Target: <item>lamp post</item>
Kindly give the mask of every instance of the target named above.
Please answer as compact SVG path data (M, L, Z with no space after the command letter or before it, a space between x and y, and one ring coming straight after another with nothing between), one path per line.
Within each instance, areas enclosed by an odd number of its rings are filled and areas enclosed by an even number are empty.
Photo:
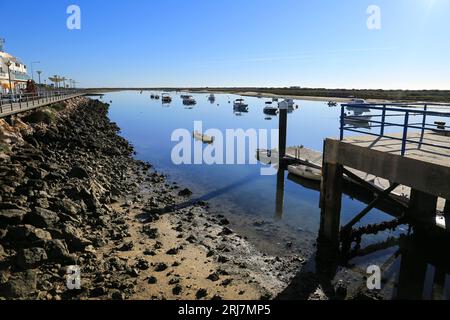
M36 71L38 75L39 81L39 85L41 85L41 77L42 71Z
M10 90L10 94L12 94L12 85L11 76L10 67L12 64L12 62L8 60L8 61L5 62L5 66L6 65L8 70L9 86Z
M38 64L41 62L39 61L38 61L31 62L31 66L30 64L31 68L32 79L34 82L34 77L33 66L34 64Z

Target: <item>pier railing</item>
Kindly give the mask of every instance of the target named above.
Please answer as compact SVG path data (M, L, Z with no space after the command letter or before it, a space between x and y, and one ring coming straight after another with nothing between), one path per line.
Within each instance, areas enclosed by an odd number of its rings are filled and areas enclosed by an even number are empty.
M40 91L36 93L26 93L0 94L0 116L5 113L9 113L14 110L29 109L40 105L44 103L48 103L60 101L75 95L84 93L81 90L56 90Z
M426 146L444 149L448 150L450 155L450 148L448 144L447 145L424 142L424 137L426 132L432 132L450 136L450 111L442 111L442 109L450 107L450 105L446 104L426 103L408 104L393 103L389 104L341 104L340 129L340 140L344 139L345 132L352 132L384 138L401 141L401 155L405 156L407 144L415 144L419 146ZM389 127L397 127L401 137L386 132ZM413 140L407 135L413 131L419 132L420 136L419 140ZM396 122L390 119L400 119ZM437 108L441 110L433 110ZM379 128L379 130L372 130Z

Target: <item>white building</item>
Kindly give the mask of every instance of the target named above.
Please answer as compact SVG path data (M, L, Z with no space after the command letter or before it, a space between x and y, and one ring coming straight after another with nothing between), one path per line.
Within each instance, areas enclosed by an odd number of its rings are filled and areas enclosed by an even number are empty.
M12 89L16 91L22 89L26 88L26 83L30 78L27 73L27 67L17 58L8 53L4 52L3 48L4 40L0 39L0 92L5 93L10 92L10 84L8 72L8 68L7 63L11 63L9 68L10 70L11 82Z

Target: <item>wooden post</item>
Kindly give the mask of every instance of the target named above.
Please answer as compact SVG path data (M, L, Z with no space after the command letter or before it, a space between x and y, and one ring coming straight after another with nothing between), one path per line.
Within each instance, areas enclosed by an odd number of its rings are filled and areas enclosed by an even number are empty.
M448 199L447 198L445 205L444 211L444 215L446 226L446 230L449 231L450 231L450 200Z
M324 163L323 166L323 176L321 188L321 212L320 235L319 237L329 241L335 245L339 245L340 222L341 212L342 191L343 173L343 166L338 164Z
M288 104L286 101L282 101L279 105L279 111L280 109L279 118L279 163L282 164L282 162L286 154L286 150L287 130L287 116Z
M416 221L416 222L423 223L427 226L435 226L436 224L437 196L431 195L421 191L412 188L410 197L408 213L409 217Z
M420 258L413 252L410 252L407 248L406 250L402 250L398 284L397 295L396 299L401 300L423 300L423 291L427 268L427 263Z
M277 180L276 201L276 215L275 219L277 220L281 220L283 215L284 207L284 196L285 176L285 169L280 167L277 174Z

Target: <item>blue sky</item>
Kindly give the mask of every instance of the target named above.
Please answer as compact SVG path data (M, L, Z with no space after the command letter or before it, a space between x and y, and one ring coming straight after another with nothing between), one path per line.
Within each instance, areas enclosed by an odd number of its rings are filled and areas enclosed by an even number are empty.
M18 56L28 65L33 61L41 61L34 69L43 69L45 76L58 74L75 79L83 86L290 86L341 88L355 88L450 89L450 64L448 60L450 48L450 0L313 0L131 0L127 1L105 0L40 0L6 1L0 0L1 17L0 37L6 38L6 51ZM66 25L66 7L76 3L81 9L81 30L67 30ZM369 5L378 5L381 10L381 30L368 30L366 23L369 16L366 11Z

